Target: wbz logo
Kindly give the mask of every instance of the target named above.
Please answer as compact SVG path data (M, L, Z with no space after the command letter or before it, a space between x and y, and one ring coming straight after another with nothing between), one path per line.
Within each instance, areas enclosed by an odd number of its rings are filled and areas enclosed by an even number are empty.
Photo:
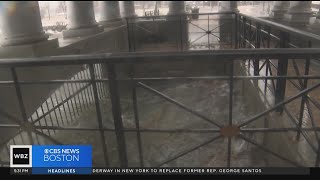
M10 148L10 167L32 167L32 145L11 145Z

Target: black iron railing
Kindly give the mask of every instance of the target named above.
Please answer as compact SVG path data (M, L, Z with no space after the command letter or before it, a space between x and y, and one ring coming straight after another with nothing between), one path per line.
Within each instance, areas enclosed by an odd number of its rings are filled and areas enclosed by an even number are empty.
M130 51L136 53L106 54L69 56L0 60L0 67L11 71L11 80L0 81L0 86L13 86L16 94L14 98L18 99L18 110L22 115L21 119L15 117L0 109L0 116L9 119L11 123L0 123L0 129L11 130L16 130L1 136L5 137L0 141L0 165L9 165L9 160L2 157L8 157L10 144L66 144L55 136L63 131L73 132L81 131L85 133L96 132L101 146L93 147L102 151L104 166L114 166L111 158L118 154L117 166L125 167L130 166L132 155L128 153L128 134L135 133L137 141L138 166L164 166L196 150L220 139L227 138L226 166L232 166L232 146L234 139L241 139L276 157L294 166L302 166L300 162L290 159L245 135L255 133L282 133L295 132L296 140L300 140L302 136L315 154L315 159L307 166L319 166L320 157L319 122L316 118L320 109L320 104L317 99L319 86L319 75L316 66L310 65L320 58L319 48L312 48L312 44L320 40L319 36L304 32L259 18L254 18L238 13L209 13L199 14L199 19L192 19L191 15L153 16L133 18L127 19ZM176 80L207 80L224 81L228 83L228 95L226 101L228 105L228 116L220 122L196 110L190 106L152 87L148 82L172 81ZM214 126L213 128L194 129L186 128L147 128L142 126L140 113L144 110L139 108L139 98L137 94L142 88ZM210 133L214 135L204 142L176 153L165 159L150 164L145 156L146 152L142 136L149 133ZM270 107L249 117L236 122L233 114L235 85L238 80L262 83L263 96L271 96ZM183 72L183 76L172 76L168 73L161 76L154 76L144 73L138 75L137 69L143 64L165 63L167 68L175 63L182 65L191 60L196 60L195 64L207 63L212 64L222 63L225 68L224 74L194 75L187 69L178 69ZM72 64L86 67L70 79L65 79L21 81L17 73L21 67L34 67L59 66L67 67ZM59 84L59 88L53 91L47 100L41 104L38 110L29 116L25 113L24 97L20 90L26 85L31 86ZM121 99L124 95L120 93L119 86L124 83L129 84L127 90L131 92L131 97L134 127L125 127L123 107ZM274 112L280 113L285 112L294 127L269 127L267 115ZM156 53L134 52L138 51L148 51L141 46L150 42L141 41L147 37L158 38L158 42L151 39L151 43L157 44L162 48L164 42L171 42L174 48L164 52ZM78 120L92 111L96 112L87 121L96 120L96 126L82 127L76 126ZM116 153L110 152L113 147L108 147L109 140L108 131L115 134ZM265 123L263 127L252 127L246 126L261 120L265 116ZM247 75L239 75L235 69L242 65L247 69ZM111 117L113 124L106 123L106 114ZM112 107L110 112L103 112L108 107ZM216 51L197 51L197 49L210 50ZM302 98L299 103L294 103L298 98ZM143 66L143 70L148 70L149 66ZM172 50L185 52L168 52ZM293 87L289 86L286 82L290 82ZM310 126L303 124L308 122ZM152 51L158 50L153 47Z
M291 60L302 61L320 58L319 49L290 49L279 49L226 50L208 51L172 52L150 53L126 53L52 57L0 60L0 68L10 68L12 72L12 80L0 82L1 86L14 85L19 104L19 109L24 115L24 98L20 86L27 85L67 83L84 87L88 85L91 89L91 97L94 102L96 127L81 127L67 126L60 124L46 125L36 124L25 115L21 119L14 118L4 112L0 114L6 116L11 120L13 124L1 124L0 128L15 130L13 135L0 143L2 147L15 144L14 139L17 134L22 134L26 144L35 143L36 137L46 140L51 144L65 144L60 140L56 140L54 136L42 131L67 131L71 132L80 131L98 133L105 165L110 167L110 157L114 156L110 151L107 140L106 132L113 132L115 135L119 166L124 167L130 166L127 144L128 133L136 133L138 148L139 166L145 166L147 161L144 156L147 147L143 147L142 134L151 133L212 133L211 137L203 143L176 153L167 159L159 161L148 166L164 166L200 148L224 138L228 139L226 157L226 166L232 166L232 142L239 138L284 161L293 166L302 166L299 162L289 159L282 154L271 149L251 138L246 135L255 133L290 132L312 132L317 134L320 130L319 126L305 127L298 126L294 127L253 127L247 126L260 120L260 118L274 112L280 107L286 107L299 97L306 97L319 89L320 81L301 89L294 95L277 102L269 108L250 117L247 117L240 121L235 122L233 112L235 82L239 80L252 80L267 83L268 80L300 80L305 82L319 80L320 75L301 75L297 76L275 75L270 76L242 75L237 74L234 69L245 60L254 59L261 61L268 59L280 61L285 58ZM228 107L228 116L221 121L211 118L170 96L152 87L148 82L163 81L172 81L175 80L212 80L227 81L229 94L227 99ZM185 128L177 129L151 128L141 127L139 114L144 110L139 108L139 103L137 93L141 89L146 90L214 126L213 128L205 128L199 129ZM210 58L210 63L224 62L228 69L224 75L189 76L187 72L191 69L186 69L185 76L157 76L137 76L133 71L125 76L120 76L123 72L118 69L123 65L134 65L165 62L169 68L172 63L191 61L193 59L197 59L197 63L201 63ZM87 78L66 80L61 79L36 81L20 81L15 71L22 67L43 67L52 65L68 67L68 65L87 65ZM133 105L134 118L134 128L123 127L123 113L121 109L121 94L119 88L119 83L129 83L127 90L132 92L131 96ZM102 99L110 102L112 113L113 125L109 126L105 124L106 119L103 115ZM316 157L310 166L319 166L319 142L310 141L310 146L314 148ZM110 100L107 96L99 96L99 92L107 94L106 89L99 89L98 85L108 87ZM100 70L94 68L97 63L104 72L106 76L97 76ZM8 162L7 158L1 161ZM91 116L90 120L95 121Z
M158 51L159 47L165 47L170 51L206 50L209 49L228 49L233 48L235 31L229 31L236 29L235 18L237 14L230 12L224 13L208 13L192 14L170 15L126 18L128 36L129 48L131 52L144 51ZM197 18L193 18L196 14Z

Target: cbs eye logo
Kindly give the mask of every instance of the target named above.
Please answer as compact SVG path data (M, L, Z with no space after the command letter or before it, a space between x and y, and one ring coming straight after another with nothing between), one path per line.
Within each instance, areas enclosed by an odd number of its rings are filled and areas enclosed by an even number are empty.
M32 145L11 145L10 148L10 167L32 167Z

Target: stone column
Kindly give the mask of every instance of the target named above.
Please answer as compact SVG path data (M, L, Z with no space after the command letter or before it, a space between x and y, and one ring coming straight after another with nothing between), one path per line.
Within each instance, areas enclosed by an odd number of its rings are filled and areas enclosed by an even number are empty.
M271 17L276 20L280 20L284 18L284 16L287 11L289 7L290 3L289 1L274 1L274 5L272 10Z
M232 14L221 14L219 17L219 31L221 46L222 48L226 46L227 48L231 48L228 46L234 46L235 40L234 38L236 31L234 27L235 27L234 21L235 23L234 17L236 17ZM238 7L238 1L220 1L220 5L219 10L220 13L233 12L239 12Z
M188 49L188 40L189 38L188 29L189 22L188 24L185 8L185 2L183 1L169 1L169 10L166 23L167 28L167 32L166 33L170 42L178 43L177 44L178 50L184 50Z
M309 30L315 34L318 34L320 31L320 9L319 8L317 15L316 13L316 18L315 18L313 23L312 21L312 24L307 28L311 29ZM312 47L320 47L320 42L315 42L317 43L312 43ZM316 44L317 46L314 45Z
M106 27L115 27L123 24L122 17L121 19L120 12L119 1L99 1L99 4L101 8L101 12L100 10L101 15L100 17L99 24L100 24Z
M238 1L221 1L220 3L219 12L239 12L238 7Z
M312 12L311 7L312 1L290 1L290 5L287 14L285 14L285 18L291 25L298 26L304 26L309 24L310 19Z
M1 1L0 4L0 20L2 35L2 43L1 41L2 46L9 46L16 45L29 44L48 40L49 35L48 37L43 30L39 9L39 5L37 1Z
M168 15L183 14L185 14L185 2L183 1L170 1L169 4L169 10Z
M68 29L62 32L64 38L81 37L95 34L99 33L103 31L103 27L99 26L98 25L95 19L94 11L93 6L93 1L67 1L66 3L67 7L68 23Z
M122 17L126 18L129 17L133 17L137 16L135 12L134 1L122 1L120 2L122 13Z

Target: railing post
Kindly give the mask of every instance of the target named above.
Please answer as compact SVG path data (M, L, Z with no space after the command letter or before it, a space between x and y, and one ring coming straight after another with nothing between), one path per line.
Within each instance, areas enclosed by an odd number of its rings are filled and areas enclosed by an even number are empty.
M247 18L243 17L243 36L242 41L243 39L243 44L242 48L246 48L246 19Z
M96 111L98 124L100 137L101 139L101 144L104 155L104 158L106 166L109 166L109 161L107 148L106 141L104 133L103 126L102 118L100 106L98 95L96 82L95 75L94 66L93 64L89 64L89 70L91 83L93 91L94 100Z
M117 142L119 156L120 164L121 167L128 167L128 164L126 146L125 137L123 127L122 117L120 101L118 86L116 78L116 74L114 64L107 64L108 77L110 98L111 100L113 117L114 121L115 131Z
M183 26L182 21L182 16L184 15L179 15L180 17L180 51L183 51L183 41L184 33L183 28L184 30Z
M300 129L301 127L302 127L302 123L304 114L305 104L306 103L308 94L304 94L302 97L300 107L299 121L298 125ZM305 65L304 75L309 75L310 63L310 58L306 58ZM304 79L302 85L301 90L305 90L307 88L308 84L308 79ZM302 130L299 130L297 133L296 140L298 140L300 139L301 131ZM311 41L308 41L308 48L312 48Z
M255 48L259 49L260 48L261 34L261 27L260 23L257 23L256 26L256 37ZM254 69L254 74L255 76L259 76L259 59L255 59L253 63Z
M127 33L128 39L127 37L128 41L128 44L129 52L132 52L132 47L131 40L130 36L131 38L129 23L129 18L125 18L127 26Z
M286 79L282 78L278 78L276 83L275 98L275 104L277 104L283 101L285 97L286 85ZM278 59L278 63L277 76L286 76L287 74L288 62L288 58L283 58L283 57ZM288 48L289 36L289 34L285 32L281 31L280 34L280 48ZM283 111L283 105L281 106L279 106L276 111L282 113Z
M238 26L238 17L239 17L237 13L233 14L235 15L235 28L234 33L235 31L234 35L235 33L234 39L235 39L234 43L235 41L235 49L238 49L238 35L239 31Z
M11 70L12 76L12 80L13 78L15 88L18 101L20 110L23 120L23 122L27 124L28 123L28 119L26 111L24 104L22 95L20 85L18 81L18 77L16 71L14 67L12 67ZM27 131L28 137L30 141L31 144L35 144L34 143L32 136L31 129L24 129ZM27 127L26 125L25 127Z

